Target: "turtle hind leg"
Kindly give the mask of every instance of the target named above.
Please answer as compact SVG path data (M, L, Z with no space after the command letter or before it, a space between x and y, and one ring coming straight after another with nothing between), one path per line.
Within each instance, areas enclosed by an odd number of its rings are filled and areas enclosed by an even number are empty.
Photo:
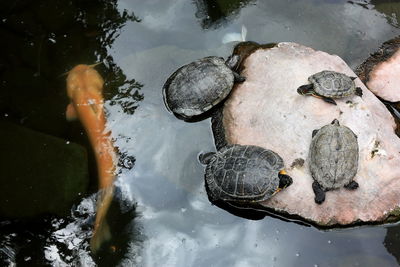
M337 105L337 104L333 98L328 97L324 96L314 93L312 94L310 94L314 97L319 98L328 103L335 105Z
M317 204L322 204L325 200L325 192L321 186L317 181L314 181L312 185L313 190L315 195L315 197L314 199Z
M360 97L364 96L363 95L363 92L361 88L360 87L356 87L355 91L355 95L356 95Z
M355 181L353 181L343 187L347 188L346 189L350 190L354 190L358 188L359 186L359 184Z
M327 97L321 97L323 101L324 101L331 104L336 105L337 105L337 104L333 98Z

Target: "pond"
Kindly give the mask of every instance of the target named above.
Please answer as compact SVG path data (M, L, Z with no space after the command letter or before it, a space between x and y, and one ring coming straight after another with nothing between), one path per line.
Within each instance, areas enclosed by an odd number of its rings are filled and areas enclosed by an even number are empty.
M323 230L269 216L259 220L251 220L236 216L211 204L204 187L204 168L197 159L200 152L215 151L210 119L190 123L178 120L166 110L162 97L163 84L171 73L184 64L208 55L229 56L235 43L243 38L261 43L292 41L340 56L354 69L384 42L400 34L397 18L400 13L400 3L388 0L289 0L279 1L269 0L215 1L201 0L101 1L26 1L2 3L0 29L2 36L0 114L2 121L56 138L66 144L70 142L87 151L89 168L74 175L88 178L80 198L74 203L69 216L29 214L29 218L0 214L0 264L7 266L52 266L279 266L398 266L400 259L400 229L399 225L365 226L347 229ZM70 123L65 120L65 109L68 103L65 88L65 73L78 63L91 64L103 62L96 68L106 81L104 91L108 125L121 157L117 178L118 198L109 215L112 236L110 248L92 257L88 245L94 213L94 195L97 189L95 163L83 129L78 122ZM1 153L3 181L17 172L29 178L40 146L26 143L31 149L18 148L18 162L11 162L9 152ZM40 158L48 171L35 176L64 177L55 170L65 158L57 158L57 150L52 152L53 158ZM2 147L7 147L7 143L22 143L11 135L10 139L2 140ZM51 199L52 189L42 189L41 194ZM22 196L22 206L37 200ZM19 193L18 184L12 189Z

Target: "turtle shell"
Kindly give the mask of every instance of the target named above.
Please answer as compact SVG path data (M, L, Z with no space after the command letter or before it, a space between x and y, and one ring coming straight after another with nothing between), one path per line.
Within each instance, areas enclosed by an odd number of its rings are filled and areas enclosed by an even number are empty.
M234 81L234 76L232 71L225 63L224 58L211 56L200 59L181 67L170 76L164 85L163 90L164 102L168 109L176 115L185 119L189 119L195 116L202 114L207 111L227 97L233 87Z
M356 174L357 173L359 152L357 137L352 130L344 126L340 126L338 121L334 120L331 124L323 126L312 138L309 155L309 165L312 177L321 185L324 190L327 190L339 188L350 183Z
M313 84L315 92L320 95L327 97L335 98L339 98L348 96L353 95L356 91L356 87L354 82L352 78L342 73L335 72L333 71L329 71L325 70L317 73L309 77L308 81Z
M218 200L238 202L244 203L262 201L267 199L277 192L279 185L279 171L283 169L284 165L282 158L274 152L257 146L245 145L228 145L215 154L206 167L205 178L209 196L212 201Z

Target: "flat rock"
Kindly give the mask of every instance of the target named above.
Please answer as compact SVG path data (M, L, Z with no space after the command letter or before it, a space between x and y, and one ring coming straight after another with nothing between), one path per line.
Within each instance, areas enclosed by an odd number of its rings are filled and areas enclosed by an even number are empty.
M309 222L324 227L362 223L374 223L397 219L400 202L400 140L394 133L395 123L391 114L379 100L357 78L356 85L361 87L364 93L363 97L354 96L336 100L337 106L325 102L317 98L298 95L296 89L300 86L308 83L307 77L322 70L331 70L344 73L350 76L356 75L341 58L294 43L281 43L270 49L258 49L245 60L242 74L247 78L245 82L236 86L225 103L222 112L223 138L230 144L255 145L271 149L281 155L285 162L288 174L293 178L293 184L262 204L266 207L279 213L299 216ZM360 152L358 172L354 179L360 184L358 189L350 191L343 188L327 192L325 202L319 205L314 202L314 195L311 184L313 180L308 169L308 154L313 130L329 123L337 117L341 124L349 127L357 134Z

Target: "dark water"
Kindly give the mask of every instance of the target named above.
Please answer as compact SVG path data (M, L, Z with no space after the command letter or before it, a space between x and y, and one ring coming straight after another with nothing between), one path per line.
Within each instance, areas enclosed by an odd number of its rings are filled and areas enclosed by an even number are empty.
M89 186L80 205L78 200L71 216L39 216L29 219L4 219L0 226L0 258L4 263L15 262L22 266L69 264L83 265L124 266L397 266L400 259L400 227L396 225L375 226L325 231L269 217L256 221L240 218L210 204L204 188L203 167L197 162L197 155L202 151L215 151L209 119L192 124L180 121L166 111L162 102L161 88L167 77L178 67L195 59L208 55L228 56L234 44L230 40L238 40L243 25L247 30L246 39L263 43L291 41L300 43L341 56L351 67L356 67L383 42L400 34L397 17L400 13L400 5L394 1L293 0L279 1L187 1L183 0L123 1L99 1L22 1L6 4L1 9L2 58L0 66L1 76L0 115L3 119L39 132L83 145L89 151ZM96 257L91 258L87 245L93 213L93 195L96 187L95 170L89 147L79 124L69 124L64 119L67 102L63 73L79 63L90 63L103 62L98 69L105 79L109 127L124 161L121 166L117 183L121 191L109 217L114 236L111 242L115 250L104 250ZM21 168L27 165L21 162Z

